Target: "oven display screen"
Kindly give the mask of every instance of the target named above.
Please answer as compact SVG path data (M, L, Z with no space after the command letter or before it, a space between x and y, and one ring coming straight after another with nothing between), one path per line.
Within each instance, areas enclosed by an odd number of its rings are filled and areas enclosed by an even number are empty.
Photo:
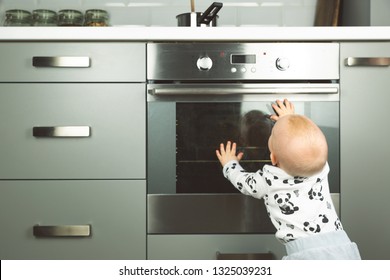
M231 63L234 64L255 64L256 62L256 55L232 55L231 58Z

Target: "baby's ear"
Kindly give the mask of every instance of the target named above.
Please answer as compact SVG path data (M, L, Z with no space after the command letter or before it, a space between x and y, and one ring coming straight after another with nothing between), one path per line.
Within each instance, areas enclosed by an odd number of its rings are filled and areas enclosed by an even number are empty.
M276 166L277 164L277 159L275 155L271 152L270 154L270 158L272 163L272 165Z

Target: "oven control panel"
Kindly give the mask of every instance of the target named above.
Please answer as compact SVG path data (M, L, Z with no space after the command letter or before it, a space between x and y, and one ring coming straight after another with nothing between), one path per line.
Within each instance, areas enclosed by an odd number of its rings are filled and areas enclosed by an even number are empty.
M245 73L250 70L253 73L255 73L257 69L256 65L256 55L237 54L233 54L230 56L232 65L230 68L231 73ZM204 71L210 71L213 64L213 60L207 55L198 57L197 64L199 70ZM290 64L288 57L277 57L275 63L275 68L281 71L285 71L289 68Z
M330 80L339 79L339 43L285 43L278 43L150 43L147 47L147 76L148 80L170 80L174 81L197 80L312 80Z

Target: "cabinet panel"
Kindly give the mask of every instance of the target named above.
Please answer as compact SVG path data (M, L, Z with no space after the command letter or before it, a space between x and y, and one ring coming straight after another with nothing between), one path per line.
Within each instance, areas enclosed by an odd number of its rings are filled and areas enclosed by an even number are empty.
M132 81L134 82L145 81L146 75L146 48L144 43L92 43L84 42L80 43L70 42L53 42L49 43L35 42L22 43L14 42L4 42L0 44L0 60L3 64L0 68L0 81L5 82L75 82L119 82Z
M390 61L390 43L341 43L341 117L341 218L343 225L352 240L358 244L362 259L390 259L390 244L388 240L390 233L389 217L390 211L387 206L390 196L387 170L390 160L390 153L388 137L390 133L390 126L388 122L388 105L390 101L389 89L390 85L390 67L382 65ZM353 62L351 66L346 66L344 61L348 58Z
M130 180L124 181L97 180L93 181L0 181L0 222L1 226L0 237L0 259L146 259L146 185L145 181ZM91 236L77 237L37 237L33 235L33 225L50 226L79 225L91 225Z
M68 83L64 84L52 83L43 84L37 83L8 84L2 83L0 87L0 128L2 135L0 150L0 179L114 179L129 178L144 179L146 171L146 115L145 84L90 84L86 83L78 84ZM69 131L60 131L58 137L50 137L50 128L67 128L71 127L71 137L64 137ZM72 130L81 126L81 131ZM90 135L84 136L87 131Z

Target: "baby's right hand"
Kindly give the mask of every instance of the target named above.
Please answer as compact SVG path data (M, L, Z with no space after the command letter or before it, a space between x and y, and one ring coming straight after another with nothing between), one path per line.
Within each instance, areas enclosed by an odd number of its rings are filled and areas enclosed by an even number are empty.
M231 141L228 141L226 145L226 148L225 146L222 142L220 145L220 149L218 150L216 150L216 154L222 166L225 166L229 161L234 160L240 161L242 158L244 153L240 152L236 155L236 151L237 147L236 143L231 143Z
M275 121L276 121L281 117L289 114L293 114L295 113L295 109L294 104L289 101L286 99L284 99L283 102L279 100L276 100L276 104L271 104L271 105L274 110L276 114L271 115L270 118L271 119Z

